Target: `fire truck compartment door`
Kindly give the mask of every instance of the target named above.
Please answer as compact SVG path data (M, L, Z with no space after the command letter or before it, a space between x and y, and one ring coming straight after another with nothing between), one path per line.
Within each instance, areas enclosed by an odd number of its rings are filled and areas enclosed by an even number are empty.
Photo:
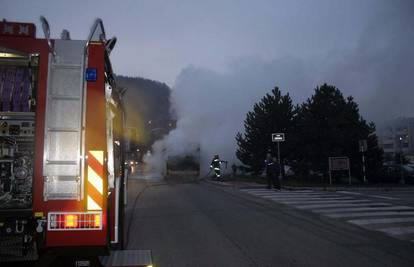
M56 56L49 55L49 62L48 83L46 107L45 140L44 163L43 169L44 181L44 199L82 199L83 194L82 189L82 169L84 151L83 146L84 102L84 80L85 58L84 49L85 45L85 41L61 40L55 40L55 46Z

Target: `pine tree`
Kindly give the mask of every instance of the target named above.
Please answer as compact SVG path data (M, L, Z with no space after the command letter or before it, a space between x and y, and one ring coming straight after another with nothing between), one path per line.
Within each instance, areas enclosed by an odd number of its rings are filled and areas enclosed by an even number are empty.
M367 152L365 153L366 157L367 177L368 181L376 181L380 174L380 170L383 164L383 154L384 156L383 150L378 144L378 138L376 134L375 133L376 129L375 125L373 122L369 123L369 133L367 139Z
M263 169L265 157L269 150L276 157L277 153L275 143L272 143L271 136L272 133L285 133L286 141L281 144L281 159L288 158L292 156L290 152L291 148L294 143L294 138L291 138L293 134L295 114L296 112L289 94L282 95L278 87L275 87L270 94L268 93L257 103L253 106L253 110L248 112L244 122L245 134L237 133L236 138L238 148L236 154L239 160L253 171L257 173Z
M335 156L346 156L350 158L351 164L351 173L355 176L362 177L362 162L358 142L363 139L367 139L369 149L366 153L370 169L377 169L378 165L382 163L382 156L381 151L378 147L376 137L374 133L376 127L371 123L367 123L359 113L358 105L351 96L345 99L340 90L333 86L325 84L316 88L312 97L302 104L299 110L297 129L298 139L297 149L296 154L298 158L296 169L306 175L309 170L325 173L326 174L328 170L328 158Z

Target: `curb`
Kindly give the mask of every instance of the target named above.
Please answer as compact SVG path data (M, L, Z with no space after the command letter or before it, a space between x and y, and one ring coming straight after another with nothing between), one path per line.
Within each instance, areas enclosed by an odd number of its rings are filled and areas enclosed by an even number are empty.
M325 186L327 187L317 186L313 187L309 186L282 186L283 189L292 191L299 190L308 190L325 191L329 191L333 192L338 191L414 191L414 186L410 186L404 187L400 186L378 187L354 186L356 187L344 187L346 186L337 187L331 186L333 187ZM222 182L218 181L214 181L207 179L205 179L206 182L219 186L231 186L241 188L245 187L256 188L261 188L266 186L266 185L250 182L228 182L224 181Z
M307 190L328 191L377 191L414 191L414 187L410 186L411 187L300 187L286 186L283 188L290 190Z
M216 181L208 179L204 179L203 181L218 186L228 187L239 188L264 188L267 186L263 184L262 184L246 182L242 182L224 181Z
M234 186L234 184L228 182L222 181L215 181L208 179L203 179L205 180L200 180L211 184L222 186Z

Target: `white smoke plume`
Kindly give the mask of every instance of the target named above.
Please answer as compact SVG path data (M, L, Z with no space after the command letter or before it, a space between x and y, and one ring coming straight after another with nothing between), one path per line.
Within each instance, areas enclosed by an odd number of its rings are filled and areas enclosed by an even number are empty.
M192 67L187 68L180 74L172 91L171 98L172 105L177 116L177 127L164 138L154 143L152 154L145 157L144 161L150 165L156 172L165 173L166 159L170 156L192 154L196 155L198 146L200 150L200 163L202 175L208 172L211 159L215 154L219 154L221 159L229 162L227 172L231 171L230 166L234 163L239 163L235 156L236 146L235 136L238 131L243 132L243 121L247 113L258 100L275 86L277 81L284 77L282 87L288 84L294 85L303 90L308 80L305 74L309 72L302 68L303 64L293 59L282 59L277 61L265 62L254 59L243 59L231 66L232 70L227 73L220 73L208 70Z
M243 121L247 112L252 109L252 105L277 85L283 93L288 92L295 103L300 103L310 97L315 87L325 82L337 86L347 96L352 95L360 106L361 114L367 119L377 122L402 116L414 116L412 101L414 97L414 84L412 72L414 68L414 50L412 46L414 38L412 9L407 9L403 12L391 12L389 16L378 16L368 25L358 43L352 48L346 51L328 51L323 55L306 59L288 56L274 60L262 60L256 57L241 58L231 64L226 72L220 72L192 67L184 69L178 77L172 92L171 100L177 115L177 128L164 138L154 144L152 156L144 159L160 172L165 168L165 159L170 155L188 154L196 149L198 143L201 150L201 168L203 173L207 172L213 154L219 154L221 158L232 163L237 161L235 155L236 147L235 136L238 131L244 132Z

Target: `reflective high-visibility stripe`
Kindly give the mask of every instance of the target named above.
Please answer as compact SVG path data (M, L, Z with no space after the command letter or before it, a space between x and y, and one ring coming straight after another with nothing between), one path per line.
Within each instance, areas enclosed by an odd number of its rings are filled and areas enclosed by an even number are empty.
M93 198L91 198L88 194L87 199L87 209L90 210L102 210L102 208L99 204L95 202Z
M104 171L104 156L103 151L88 151L88 160L87 179L88 183L87 190L87 210L102 210L103 204L103 197L104 189L103 185Z
M102 196L103 192L103 182L102 177L99 176L91 167L92 166L88 166L88 181Z
M220 168L216 168L218 167L214 168L214 170L220 170Z
M220 160L219 159L215 159L212 161L216 162Z

